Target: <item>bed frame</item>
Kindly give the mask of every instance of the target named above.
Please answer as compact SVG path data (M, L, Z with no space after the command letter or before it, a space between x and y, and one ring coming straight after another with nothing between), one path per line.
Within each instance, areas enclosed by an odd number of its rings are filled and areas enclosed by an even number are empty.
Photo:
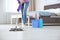
M53 9L60 8L60 3L56 3L58 4L46 5L44 6L44 10L51 9Z
M55 26L56 25L60 25L60 17L58 18L56 18L57 16L55 18L47 17L42 17L44 21L45 25L50 25L48 26L53 25ZM44 6L44 10L53 9L60 8L60 3L56 3L58 4L46 5Z

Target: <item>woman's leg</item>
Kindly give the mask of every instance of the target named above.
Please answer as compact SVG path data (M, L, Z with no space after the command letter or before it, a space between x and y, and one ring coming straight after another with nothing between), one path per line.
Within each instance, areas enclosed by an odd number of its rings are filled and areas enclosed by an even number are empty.
M23 25L23 13L24 7L24 3L23 3L21 8L22 18L22 26L21 24L22 28L24 28Z
M21 8L22 16L22 22L23 20L23 13L24 7L24 3L23 3Z
M24 6L24 2L21 7L22 16L23 18L23 14Z
M26 21L26 16L27 10L29 3L29 2L25 3L24 2L24 6L23 15L23 22L25 25Z

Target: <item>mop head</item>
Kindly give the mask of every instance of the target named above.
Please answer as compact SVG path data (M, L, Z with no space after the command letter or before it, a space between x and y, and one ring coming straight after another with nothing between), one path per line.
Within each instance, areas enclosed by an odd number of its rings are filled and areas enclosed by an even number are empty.
M8 31L23 31L23 29L21 28L12 28Z

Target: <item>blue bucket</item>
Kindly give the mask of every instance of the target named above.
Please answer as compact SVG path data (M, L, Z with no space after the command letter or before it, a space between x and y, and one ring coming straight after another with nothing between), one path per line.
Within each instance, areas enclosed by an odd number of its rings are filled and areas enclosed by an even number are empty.
M39 20L32 20L32 27L35 28L39 28Z

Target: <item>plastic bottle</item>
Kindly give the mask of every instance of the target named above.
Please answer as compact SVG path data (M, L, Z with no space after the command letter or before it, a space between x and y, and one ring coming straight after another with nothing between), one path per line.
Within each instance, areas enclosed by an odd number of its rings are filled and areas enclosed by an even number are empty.
M43 19L41 17L39 23L39 28L43 28Z

